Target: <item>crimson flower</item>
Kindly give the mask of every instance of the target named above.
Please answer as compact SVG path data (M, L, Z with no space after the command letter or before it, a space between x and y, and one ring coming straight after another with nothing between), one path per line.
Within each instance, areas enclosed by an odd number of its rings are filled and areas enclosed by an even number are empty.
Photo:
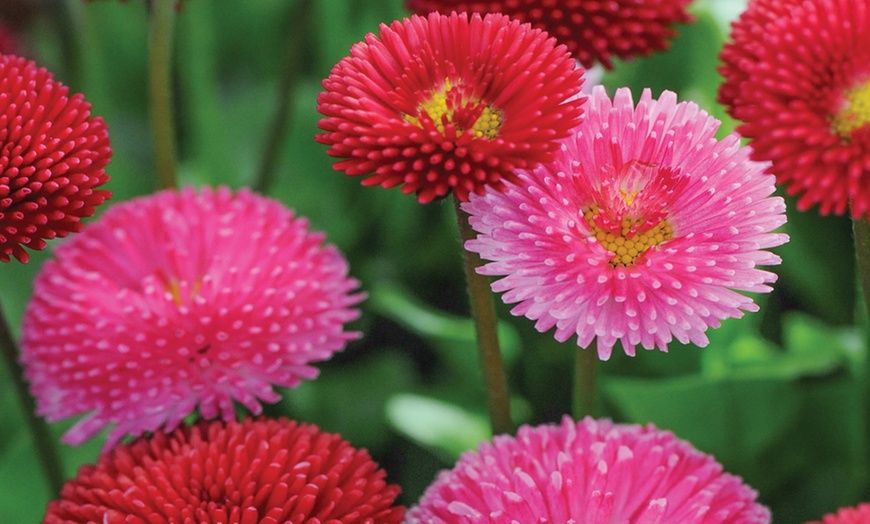
M352 292L359 284L348 276L348 264L334 246L323 246L324 235L310 232L307 223L279 203L244 190L234 194L228 188L187 190L166 191L113 206L97 221L55 251L56 259L46 263L35 280L33 297L25 313L21 360L41 414L52 420L86 414L64 437L65 442L78 444L107 425L114 424L106 446L110 447L125 434L137 435L160 428L171 430L198 407L205 418L235 419L234 400L259 415L262 401L275 403L280 397L272 386L293 387L318 375L311 363L326 360L358 334L342 330L345 323L359 316L353 307L363 296Z
M718 96L732 116L744 122L736 129L746 137L752 139L753 158L772 162L771 170L789 194L798 195L797 209L806 210L818 204L821 214L845 214L850 206L853 219L870 216L870 68L870 7L865 0L754 0L733 26L731 41L723 47L720 71L725 79Z
M677 35L673 25L692 21L691 17L686 8L692 0L438 0L407 0L408 9L418 13L461 11L484 13L501 13L546 31L567 47L585 68L590 68L596 63L601 63L606 69L613 69L612 57L627 59L639 55L644 56L669 47L671 39Z
M399 524L405 508L392 505L400 489L385 482L385 474L364 450L357 450L338 435L326 433L316 427L287 420L248 419L242 422L202 422L192 427L183 426L168 434L162 431L120 446L101 456L96 464L82 466L76 477L65 484L59 499L49 503L43 524L94 523L157 523L196 524L211 522L250 524L329 523L356 524Z
M584 98L579 95L582 71L576 69L568 51L545 33L499 14L477 15L432 13L426 17L416 16L381 26L379 37L372 34L351 48L350 55L334 66L318 99L318 109L325 117L318 123L323 132L316 140L329 146L328 154L342 159L334 167L351 175L368 175L362 185L402 186L404 193L415 193L422 204L445 195L452 189L462 202L472 193L481 193L486 185L501 189L504 180L515 180L514 169L528 167L549 159L558 147L555 141L566 136L580 120Z
M713 457L696 450L691 444L653 426L615 424L608 420L585 419L578 423L565 416L560 425L522 426L516 436L496 436L491 443L482 443L477 451L464 453L452 470L441 472L425 492L418 504L408 511L407 524L549 524L575 522L589 524L631 523L726 524L770 524L770 510L756 502L757 494L738 477L725 473Z
M666 351L671 338L701 346L708 344L705 332L727 318L736 318L759 307L741 292L768 293L777 276L756 266L779 264L780 258L766 249L787 242L787 236L770 232L786 222L784 200L773 196L774 178L764 173L766 164L751 161L735 134L717 142L715 135L719 122L690 102L678 103L674 93L665 91L657 101L645 89L636 108L629 90L622 88L611 101L603 87L595 86L585 118L553 162L518 172L519 181L502 192L488 191L463 205L478 236L464 246L490 262L479 268L479 273L502 278L491 285L516 314L535 320L539 332L555 328L555 337L562 342L576 335L578 345L585 348L596 341L599 358L608 359L617 340L627 354L634 355L636 345Z
M69 95L69 88L54 80L50 72L23 58L12 55L0 55L0 261L7 262L13 257L26 263L30 256L24 248L39 250L45 249L46 240L80 231L83 226L80 219L93 215L96 207L110 197L111 192L97 188L110 179L104 170L112 155L106 125L100 117L90 117L90 106L81 94Z

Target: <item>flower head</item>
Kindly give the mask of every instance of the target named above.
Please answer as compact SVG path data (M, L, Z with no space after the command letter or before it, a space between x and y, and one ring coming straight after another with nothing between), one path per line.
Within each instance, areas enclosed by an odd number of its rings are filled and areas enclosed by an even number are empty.
M737 131L753 140L753 158L772 162L771 170L790 195L799 195L797 208L804 211L817 204L822 214L844 214L850 206L854 218L870 216L870 58L870 7L864 1L838 0L811 0L800 2L777 0L754 0L733 27L732 40L723 47L721 72L725 79L718 96L731 115L744 122Z
M562 0L558 2L550 0L407 0L408 9L422 14L434 11L449 12L453 10L485 13L496 12L504 14L546 31L567 47L586 69L599 62L608 69L613 69L612 57L626 59L640 55L644 56L669 47L669 41L677 34L674 25L693 20L686 9L691 0Z
M558 146L555 141L566 136L582 115L581 75L566 49L542 32L502 15L431 14L427 17L416 16L381 27L379 36L368 35L365 41L352 46L350 55L334 66L318 99L318 109L325 117L318 123L323 132L316 140L330 146L328 154L342 159L334 167L351 175L368 175L362 185L402 186L403 193L415 193L422 204L453 191L464 202L470 193L480 193L486 185L501 188L504 180L512 180L514 169L532 166L551 157Z
M323 432L316 427L287 420L248 420L242 421L200 423L192 427L183 426L168 434L161 432L118 447L100 457L96 465L83 466L76 477L65 484L59 500L49 503L43 523L92 522L114 523L135 522L171 522L181 524L208 522L229 522L251 524L318 522L340 522L346 524L399 524L405 509L392 503L401 489L385 482L385 474L364 450L355 449L338 435Z
M822 521L813 521L806 524L865 524L870 522L870 503L863 503L853 508L840 508L836 514L831 514L825 515Z
M88 413L63 439L75 445L110 423L116 425L109 435L108 447L124 435L174 427L197 407L205 418L235 419L233 400L259 415L262 401L275 402L280 398L272 386L292 387L318 374L311 363L326 360L358 334L343 331L343 324L359 316L353 307L362 297L351 292L359 284L347 276L348 264L334 246L323 246L323 234L309 232L307 223L276 202L243 190L234 194L228 188L168 191L116 205L82 233L56 249L56 259L45 264L35 283L33 297L25 313L21 358L41 414L52 420Z
M723 472L720 464L669 432L649 426L614 424L608 420L585 419L577 424L566 416L560 425L522 426L516 436L497 436L492 443L483 443L477 451L463 454L453 469L441 473L427 489L417 506L409 510L407 524L486 524L583 522L588 524L625 523L736 524L770 523L770 512L756 501L756 493L737 477Z
M635 109L629 90L619 89L612 103L602 87L594 89L586 121L564 145L556 161L520 173L518 186L512 184L502 193L491 191L464 204L478 237L466 243L466 248L491 261L479 270L482 274L505 277L491 285L507 303L518 303L511 312L535 320L540 332L556 326L555 337L562 342L577 334L577 344L587 348L596 336L599 356L607 360L617 339L628 355L634 355L636 345L666 350L671 338L706 346L706 328L719 326L721 320L758 309L751 299L736 291L767 292L777 275L755 267L780 263L779 257L763 249L785 243L786 235L768 233L785 222L783 199L770 196L774 189L773 177L764 174L765 164L753 162L735 134L717 142L714 135L719 123L692 103L677 103L675 94L666 91L655 101L646 89Z
M112 152L105 123L98 117L90 118L90 106L81 94L69 95L69 88L54 80L48 71L23 58L11 55L0 55L0 261L7 262L13 257L27 263L29 256L24 247L36 250L44 249L47 240L82 230L81 218L93 215L96 207L110 196L110 191L96 189L110 179L103 169L110 160Z

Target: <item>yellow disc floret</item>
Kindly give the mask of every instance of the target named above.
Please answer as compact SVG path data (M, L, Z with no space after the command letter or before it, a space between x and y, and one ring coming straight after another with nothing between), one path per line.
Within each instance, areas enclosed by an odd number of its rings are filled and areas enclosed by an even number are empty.
M437 130L443 134L445 130L445 121L455 125L458 132L462 133L467 125L475 138L495 139L502 124L502 115L500 111L489 105L485 105L477 118L468 126L468 122L458 122L456 103L449 103L448 98L455 99L450 95L455 88L447 78L443 87L439 90L434 91L429 99L418 106L418 115L425 113L431 118ZM419 116L409 114L404 116L404 120L417 126L422 127ZM462 106L468 102L460 99Z
M833 116L832 121L833 130L842 137L849 138L853 132L870 123L870 80L856 87L845 92L846 104L841 111Z
M615 267L623 267L633 264L638 257L652 247L673 237L673 231L671 226L665 218L652 227L643 231L638 230L641 220L624 217L621 222L619 234L604 230L596 224L595 217L599 211L596 205L584 211L584 217L591 228L596 239L613 255L610 260L610 264Z

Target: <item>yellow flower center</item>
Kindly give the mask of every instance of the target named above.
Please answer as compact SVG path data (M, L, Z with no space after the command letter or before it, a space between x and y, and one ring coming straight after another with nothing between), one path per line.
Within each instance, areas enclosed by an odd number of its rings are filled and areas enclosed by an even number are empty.
M652 247L672 238L673 232L671 225L664 218L652 227L642 231L637 228L644 221L626 216L622 219L618 233L607 231L597 225L595 218L599 211L598 206L594 205L592 207L584 211L584 217L592 230L596 239L613 255L610 260L610 264L615 267L624 267L634 263L638 257ZM628 195L622 194L627 203L634 199L635 194Z
M844 138L850 138L852 133L870 122L870 80L856 87L845 92L844 96L846 103L839 113L833 116L832 123L835 132Z
M502 115L500 111L479 101L467 100L459 90L459 86L453 86L448 78L442 89L434 91L430 99L418 105L417 116L408 114L404 116L405 121L422 128L420 117L424 112L431 118L438 132L444 133L446 124L453 124L459 133L469 128L475 138L495 139L502 124Z

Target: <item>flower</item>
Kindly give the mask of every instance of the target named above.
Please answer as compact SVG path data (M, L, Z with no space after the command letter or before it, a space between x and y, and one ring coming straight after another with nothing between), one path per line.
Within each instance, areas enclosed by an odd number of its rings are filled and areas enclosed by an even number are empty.
M665 91L657 101L645 89L635 110L629 89L619 89L612 103L602 87L595 88L587 117L553 163L520 172L518 185L510 184L504 192L489 191L463 205L478 236L464 246L491 261L478 270L481 274L506 277L491 284L507 304L518 303L511 311L537 321L536 328L542 332L556 326L555 337L562 342L576 334L578 346L587 347L597 338L599 358L608 359L617 339L627 354L634 355L636 344L665 351L674 336L681 342L707 345L706 328L719 326L721 320L759 309L750 298L735 291L768 292L776 276L755 266L779 264L780 258L764 249L786 243L787 235L768 233L785 222L783 199L770 196L774 189L773 176L763 174L767 164L753 162L735 134L718 141L713 136L720 123L692 103L677 103L675 94Z
M798 195L797 208L802 211L818 205L821 214L845 214L850 204L852 218L870 217L870 65L870 9L865 1L833 0L811 0L800 2L785 2L781 0L755 0L734 24L731 41L724 46L720 70L725 79L718 96L732 116L744 122L736 129L753 142L753 158L772 162L771 170L790 195Z
M404 193L416 192L421 204L445 195L452 189L460 200L467 200L468 194L482 192L484 186L503 187L503 181L514 179L514 169L532 166L551 157L557 148L556 140L567 136L582 115L581 75L566 49L542 32L501 15L431 14L426 17L415 16L380 27L380 37L370 34L333 68L318 99L318 111L325 116L318 125L324 131L316 140L329 146L328 155L344 158L333 166L349 175L369 175L362 184L390 187L402 184Z
M822 521L816 521L806 523L808 524L865 524L870 521L870 503L863 503L853 508L840 508L836 514L831 514L825 515Z
M339 522L347 524L399 524L405 509L392 503L401 489L385 482L385 474L364 450L357 450L339 436L323 432L317 427L283 419L200 423L192 427L183 426L170 433L158 432L149 438L142 438L101 455L96 465L82 465L76 477L65 484L59 499L49 503L43 523L92 522L116 523L131 522L171 522L181 524L208 522L232 522L246 524L313 522Z
M13 256L21 262L28 262L29 254L23 249L43 250L47 240L82 230L81 218L93 215L96 207L110 197L111 193L97 188L110 179L104 170L112 155L106 125L100 117L90 117L90 106L81 94L69 95L69 88L54 80L47 70L26 59L12 55L0 55L0 261L9 262Z
M768 523L772 520L768 509L756 502L757 494L737 477L724 472L712 456L699 452L691 444L653 426L615 424L608 420L585 419L578 423L565 416L560 425L522 426L516 437L504 435L480 445L477 451L463 454L453 469L441 472L424 493L418 505L408 511L407 524L546 523L582 522L587 524L659 522L689 524Z
M0 55L11 54L17 54L19 47L17 34L12 30L0 19Z
M612 56L627 59L639 55L646 56L655 51L667 49L671 38L677 35L673 25L693 21L686 9L691 0L562 0L558 2L554 0L406 0L408 8L416 13L463 11L484 13L499 12L546 31L567 47L585 68L591 68L596 61L608 69L613 69Z
M343 324L359 316L352 308L363 296L350 293L359 283L347 277L348 264L334 246L322 246L324 235L308 231L308 224L278 203L244 190L234 194L228 188L187 190L166 191L113 206L95 223L56 250L56 260L47 262L35 280L33 297L25 313L21 358L40 412L50 420L89 413L63 437L65 442L78 444L108 424L117 424L108 437L107 448L127 433L136 435L163 427L170 430L197 407L205 418L235 419L233 400L259 415L262 401L276 402L280 397L271 386L292 387L318 374L311 363L326 360L358 334L343 331Z

